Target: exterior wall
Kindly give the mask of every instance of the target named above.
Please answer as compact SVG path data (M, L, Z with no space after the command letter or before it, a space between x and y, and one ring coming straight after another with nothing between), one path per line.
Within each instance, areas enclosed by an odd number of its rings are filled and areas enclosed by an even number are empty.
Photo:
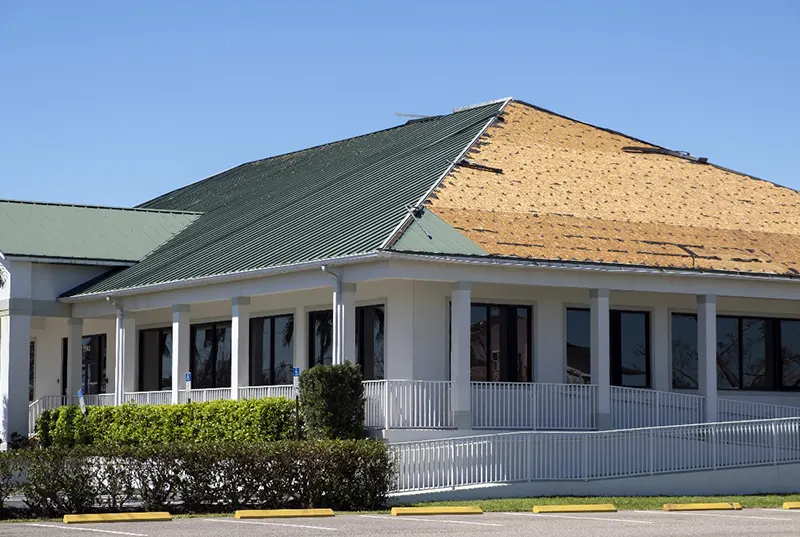
M101 266L50 264L33 263L32 266L33 300L54 300L63 293L95 277L108 271L111 267Z
M795 493L800 475L800 464L786 464L784 465L754 467L712 471L699 471L671 474L660 474L637 477L589 481L537 481L524 483L480 486L469 488L421 493L406 493L393 495L392 503L402 503L447 500L462 500L521 497L560 496L599 496L730 495L779 493Z

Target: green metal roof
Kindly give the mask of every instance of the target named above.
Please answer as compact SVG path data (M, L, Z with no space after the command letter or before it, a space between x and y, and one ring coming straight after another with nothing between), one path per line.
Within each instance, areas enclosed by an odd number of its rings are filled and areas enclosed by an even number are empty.
M488 252L472 241L456 229L429 210L425 210L423 214L412 222L390 249L396 251L420 253L443 254L476 255L489 255Z
M119 262L129 263L139 261L147 254L179 232L199 216L198 214L145 210L0 200L0 252L7 256L17 256Z
M242 165L159 197L141 206L152 209L196 211L205 213L184 230L137 264L89 286L72 292L72 296L92 295L168 282L179 281L366 253L378 250L408 215L406 207L421 200L499 112L507 101L499 101L441 116L411 121L398 127Z

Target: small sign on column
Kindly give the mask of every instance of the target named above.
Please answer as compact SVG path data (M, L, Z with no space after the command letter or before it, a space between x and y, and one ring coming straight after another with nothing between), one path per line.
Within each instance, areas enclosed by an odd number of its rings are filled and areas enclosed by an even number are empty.
M79 389L77 393L78 398L81 411L84 415L85 417L87 414L87 410L85 402L84 395L82 389Z

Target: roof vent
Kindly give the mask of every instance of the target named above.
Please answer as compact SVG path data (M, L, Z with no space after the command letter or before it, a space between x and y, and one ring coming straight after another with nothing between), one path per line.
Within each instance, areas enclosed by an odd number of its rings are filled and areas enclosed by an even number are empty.
M692 162L700 164L707 164L709 160L705 157L696 157L687 152L681 151L676 151L663 148L653 147L626 146L622 148L622 150L629 153L650 154L658 154L676 157L691 161Z

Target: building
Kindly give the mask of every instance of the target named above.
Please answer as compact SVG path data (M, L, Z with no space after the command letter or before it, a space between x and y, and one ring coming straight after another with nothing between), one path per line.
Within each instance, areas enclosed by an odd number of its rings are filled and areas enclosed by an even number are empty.
M0 255L5 281L0 293L0 384L3 438L30 431L39 412L71 401L80 388L88 404L172 403L186 400L185 373L192 372L192 400L290 394L291 368L349 361L361 364L366 382L368 425L393 441L466 435L472 430L599 430L800 415L800 254L800 193L690 155L577 121L517 100L503 99L409 122L398 127L238 166L129 209L0 201Z

